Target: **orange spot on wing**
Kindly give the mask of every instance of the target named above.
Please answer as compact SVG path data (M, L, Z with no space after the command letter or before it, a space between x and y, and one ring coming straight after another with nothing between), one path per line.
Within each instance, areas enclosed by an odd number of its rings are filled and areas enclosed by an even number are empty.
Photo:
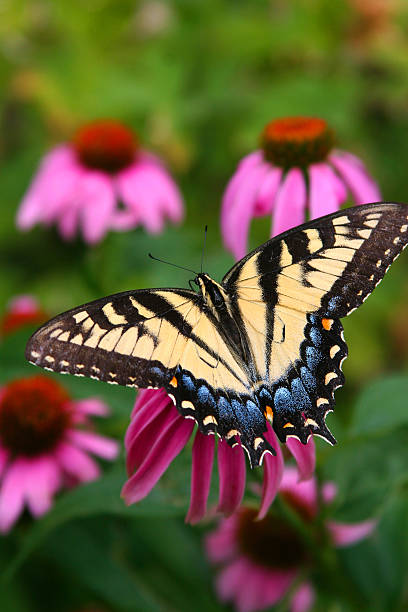
M173 377L170 381L169 384L174 387L177 387L178 383L177 379L174 375Z
M285 428L290 427L294 427L294 426L293 424L288 422L289 423L287 423L282 427Z
M266 418L271 422L273 422L273 416L274 416L272 407L268 405L265 407L265 411L264 413Z
M333 324L333 320L332 319L324 318L322 320L322 325L325 330L330 330Z

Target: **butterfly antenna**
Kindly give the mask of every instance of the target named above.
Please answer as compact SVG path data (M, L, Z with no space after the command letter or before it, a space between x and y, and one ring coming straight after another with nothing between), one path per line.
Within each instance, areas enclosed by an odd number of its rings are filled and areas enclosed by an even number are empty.
M193 270L189 268L184 267L158 258L154 256L150 253L148 253L148 256L152 259L159 262L187 271L194 273L195 275L199 274Z
M206 244L207 232L208 227L207 225L205 226L204 241L201 258L201 273L203 273L203 263L205 248Z

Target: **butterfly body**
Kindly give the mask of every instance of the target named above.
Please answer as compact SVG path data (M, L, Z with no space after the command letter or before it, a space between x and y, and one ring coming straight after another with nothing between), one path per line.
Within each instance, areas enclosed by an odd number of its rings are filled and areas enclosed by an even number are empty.
M268 419L282 443L291 435L305 444L312 434L321 436L331 443L336 442L325 423L326 414L334 408L334 391L344 383L341 365L348 353L340 320L361 304L382 278L392 262L408 242L408 207L402 204L382 203L348 209L309 222L268 241L236 264L219 284L206 274L198 274L194 281L199 291L166 288L130 291L100 299L58 316L37 331L27 344L26 357L33 363L54 371L96 378L110 383L138 387L164 387L182 415L195 420L203 433L216 433L233 445L241 443L248 453L252 465L260 464L265 452L275 452L264 437Z

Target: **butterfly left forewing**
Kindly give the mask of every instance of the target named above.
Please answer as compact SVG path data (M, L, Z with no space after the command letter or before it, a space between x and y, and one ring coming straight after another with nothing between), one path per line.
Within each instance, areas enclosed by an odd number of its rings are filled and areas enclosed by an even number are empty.
M265 368L259 372L264 384L260 386L259 398L263 409L273 421L278 436L283 440L292 435L305 442L312 431L334 442L325 424L325 416L334 406L333 391L344 383L341 365L347 353L341 325L338 319L350 313L362 303L380 281L391 264L408 242L408 207L402 204L384 203L351 208L305 224L267 242L234 266L224 279L224 286L229 293L245 328L256 311L264 310L265 333L258 327L265 346L261 351L258 338L255 353L265 355Z
M200 311L196 294L183 289L177 290L160 289L124 292L94 301L57 316L35 332L27 344L26 358L34 364L52 371L90 377L114 384L143 387L161 387L168 380L178 363L177 358L188 339L190 330Z

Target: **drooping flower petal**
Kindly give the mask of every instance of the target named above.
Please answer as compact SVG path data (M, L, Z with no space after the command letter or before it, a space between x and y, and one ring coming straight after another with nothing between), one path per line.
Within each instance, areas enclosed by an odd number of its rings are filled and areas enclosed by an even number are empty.
M337 151L329 157L332 164L343 178L350 189L357 204L376 202L381 200L381 193L377 184L368 174L360 159L355 156L345 152Z
M140 468L156 441L172 424L180 422L180 417L173 405L169 406L170 399L168 397L166 402L161 404L164 409L153 412L150 419L145 421L143 425L139 428L134 428L132 438L128 440L126 464L128 476Z
M207 435L203 434L198 430L193 443L192 456L191 493L190 506L185 520L189 523L194 524L203 519L206 514L207 508L207 501L210 487L213 464L215 443L215 439L214 435Z
M297 463L299 472L299 480L306 480L312 477L315 469L316 460L315 443L312 435L306 445L303 444L295 438L288 438L286 444Z
M309 169L309 205L311 218L313 219L335 212L339 209L339 200L336 191L337 186L332 179L332 174L328 166L324 162L319 164L312 164Z
M333 521L328 521L326 525L330 533L334 543L338 547L344 547L356 543L370 535L374 530L378 522L374 520L369 520L363 522L351 524L341 523Z
M222 215L222 231L224 242L234 255L238 259L244 256L247 250L247 241L249 225L255 206L258 191L263 179L269 171L269 166L265 163L250 169L245 173L245 180L241 180L237 189L232 203Z
M254 213L255 216L263 216L272 212L276 195L282 176L282 170L279 168L274 168L272 167L264 177L260 185L255 204Z
M237 545L236 532L238 521L238 514L235 513L231 516L221 520L217 528L206 536L205 543L207 555L212 562L217 564L226 562L235 556L238 551Z
M45 455L26 460L26 469L29 476L26 480L25 493L30 511L35 517L43 516L51 507L54 495L61 485L61 471L52 456Z
M81 204L79 212L81 230L87 243L94 244L100 241L109 229L111 222L115 205L115 195L112 183L109 177L98 171L84 171L78 185L78 200Z
M55 455L58 462L61 466L63 470L73 477L79 482L85 482L94 480L99 477L100 472L98 464L88 455L80 449L66 442L61 442L55 451Z
M75 411L85 414L85 415L98 416L104 417L108 415L110 411L106 403L102 400L98 398L92 398L76 400L74 406Z
M264 473L261 502L258 515L259 520L265 517L277 493L282 477L284 465L283 455L279 443L275 434L268 422L267 434L266 432L265 437L275 450L276 452L276 456L271 456L270 454L266 454L263 461L264 469Z
M244 452L239 442L233 449L225 440L220 440L218 446L219 491L219 498L217 510L227 516L231 515L239 506L242 500L245 488L246 474L246 469Z
M112 460L117 457L119 450L119 446L116 441L90 431L82 431L73 429L67 432L67 437L70 442L84 450L92 453L107 460Z
M272 231L272 236L275 236L285 231L302 223L304 219L305 208L306 204L306 186L304 177L301 170L297 168L292 168L287 173L281 184L276 196L273 216Z
M307 513L310 518L316 515L318 508L318 499L317 484L315 478L310 478L307 480L299 481L298 471L293 467L286 467L279 488L279 492L289 499L287 500L300 508L307 510Z
M8 467L4 475L0 489L0 531L4 533L10 530L10 529L23 510L24 504L24 498L27 479L30 477L25 460L21 458L17 458Z
M174 421L164 429L141 465L134 475L127 481L122 490L122 496L125 500L127 504L135 503L145 497L151 490L158 481L173 460L179 453L183 449L191 435L194 426L193 422L182 417L178 417L178 419Z
M314 604L315 600L315 590L310 582L303 582L296 590L292 597L290 607L290 612L307 612L311 609Z
M239 557L222 569L216 579L216 590L221 601L228 601L233 600L235 595L246 581L248 570L248 561L243 557Z

